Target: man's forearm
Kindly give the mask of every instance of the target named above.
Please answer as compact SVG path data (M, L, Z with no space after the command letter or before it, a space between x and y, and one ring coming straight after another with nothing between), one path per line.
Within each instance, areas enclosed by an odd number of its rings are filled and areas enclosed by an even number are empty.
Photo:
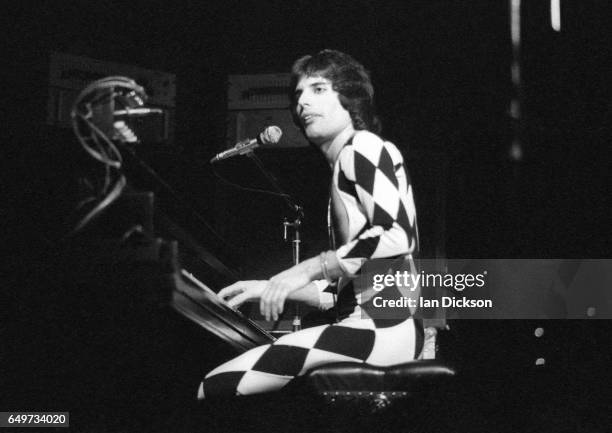
M311 282L302 288L293 292L289 294L288 299L294 301L301 302L313 307L320 308L321 303L320 300L320 293L319 289L315 283Z

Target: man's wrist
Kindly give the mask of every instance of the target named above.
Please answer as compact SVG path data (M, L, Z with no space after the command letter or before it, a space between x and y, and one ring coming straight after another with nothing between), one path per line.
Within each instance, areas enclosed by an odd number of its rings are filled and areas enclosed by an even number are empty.
M321 279L323 278L321 270L319 263L318 257L313 257L302 262L297 266L300 266L310 282Z
M335 251L330 250L322 252L319 256L319 261L323 278L327 281L329 285L334 285L337 283L337 279L343 275L343 273L336 255Z

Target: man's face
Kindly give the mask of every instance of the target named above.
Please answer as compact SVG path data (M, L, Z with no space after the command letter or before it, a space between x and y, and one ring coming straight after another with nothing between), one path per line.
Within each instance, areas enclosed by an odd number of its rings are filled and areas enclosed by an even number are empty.
M341 106L337 92L333 90L331 81L320 76L302 76L298 82L295 90L296 112L307 138L315 144L322 144L332 140L342 131L352 123L349 112Z

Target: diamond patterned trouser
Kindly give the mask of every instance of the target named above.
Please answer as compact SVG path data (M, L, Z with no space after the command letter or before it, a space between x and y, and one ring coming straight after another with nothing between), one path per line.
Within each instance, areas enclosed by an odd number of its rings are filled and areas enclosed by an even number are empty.
M410 318L392 326L378 327L372 319L346 319L336 324L313 327L283 336L273 343L254 348L223 364L207 374L199 389L198 398L206 398L260 393L278 390L286 385L289 381L313 368L327 363L343 361L362 362L377 366L385 366L407 362L415 359L420 355L423 344L423 329L421 321Z

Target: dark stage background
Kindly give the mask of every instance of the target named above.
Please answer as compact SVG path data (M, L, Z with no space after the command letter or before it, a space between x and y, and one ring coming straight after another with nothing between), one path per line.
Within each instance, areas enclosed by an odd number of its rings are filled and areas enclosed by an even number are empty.
M524 156L521 162L512 162L508 156L513 130L508 112L512 88L510 80L511 45L507 2L350 2L240 2L177 2L115 2L70 2L59 7L33 2L13 12L3 73L9 95L7 109L17 122L7 133L12 167L25 162L15 179L45 179L43 186L35 184L25 200L46 213L35 212L35 226L50 218L46 214L66 194L52 186L71 181L66 171L81 152L70 132L45 127L49 52L53 50L177 74L176 137L172 145L143 148L141 154L241 251L252 260L263 241L267 248L281 248L274 235L284 210L266 197L236 192L222 194L206 160L225 147L227 75L286 72L297 57L329 46L351 53L371 69L385 137L396 143L409 161L421 214L437 213L435 193L445 200L446 252L449 257L508 256L605 257L609 250L607 171L610 162L605 147L610 128L610 36L604 23L610 9L602 2L563 2L563 29L559 34L550 28L547 2L525 3L523 10ZM308 150L262 152L283 185L306 205L305 240L319 241L324 238L320 217L327 178L319 158ZM240 173L250 165L240 160L232 171L229 165L219 167L231 179L263 184L256 173ZM246 229L227 227L225 215L217 213L224 206L253 220ZM425 216L421 220L424 243L438 235ZM231 201L230 205L216 206L218 199ZM254 232L265 234L250 242Z
M26 2L3 11L5 26L2 78L5 92L4 166L7 219L8 311L3 319L14 344L23 336L41 338L39 330L50 317L38 314L63 295L40 298L57 262L48 258L69 228L78 188L75 177L90 163L70 131L45 125L50 51L55 51L175 73L177 82L174 142L139 146L138 153L209 226L193 219L161 191L155 193L161 207L244 278L266 277L291 262L290 247L281 240L281 221L286 214L280 200L227 187L216 179L207 160L226 147L228 75L287 72L295 58L327 47L349 52L371 70L384 137L398 145L407 160L415 188L424 254L454 258L605 258L610 257L609 145L612 112L610 6L606 1L562 1L562 32L550 29L549 2L523 2L521 67L523 83L522 159L513 161L509 152L515 129L510 117L512 48L510 38L508 1L442 1L232 1ZM326 246L325 214L329 172L315 148L282 148L257 151L279 182L305 206L303 254L314 255ZM189 379L176 370L167 382L181 377L184 386L228 355L222 350L211 354L212 338L198 334L186 323L174 323L163 339L176 341L176 333L185 336L179 366L189 371ZM6 359L12 360L9 401L49 403L43 394L61 383L48 369L22 386L17 378L40 368L39 353L33 348L26 354L16 349ZM582 356L569 356L574 347L589 353L580 368L601 368L610 355L592 332L605 334L603 322L595 329L561 323L559 343L566 369ZM476 347L464 347L461 357L496 347L497 360L509 365L516 360L514 337L501 341L495 330L466 329L462 339L469 341L471 332L479 335ZM216 166L226 178L253 187L267 186L248 160L237 158ZM39 321L21 328L28 319L23 306L30 305ZM174 396L178 402L189 393L183 389ZM65 395L81 395L81 388L65 391ZM197 366L188 360L205 359Z

